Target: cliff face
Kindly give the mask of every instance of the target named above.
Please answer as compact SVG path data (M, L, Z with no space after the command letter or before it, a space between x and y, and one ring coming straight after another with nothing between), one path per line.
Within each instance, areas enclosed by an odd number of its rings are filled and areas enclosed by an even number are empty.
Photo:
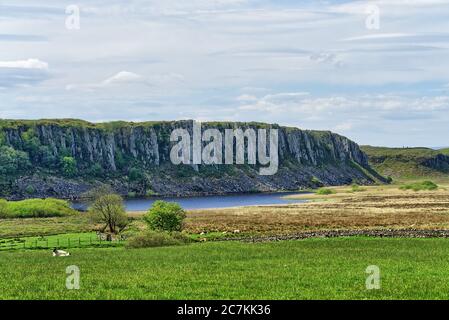
M275 128L279 130L279 155L280 167L277 175L264 177L258 175L255 166L244 165L198 166L172 165L170 161L170 151L173 144L169 141L171 132L177 128L183 128L192 132L192 121L132 123L120 122L97 124L74 120L0 121L0 141L3 151L13 149L28 158L29 164L26 168L17 168L16 172L4 171L0 188L0 194L12 197L45 196L75 197L79 193L101 182L111 184L121 193L142 195L151 193L184 195L189 194L280 190L314 186L314 184L332 185L357 181L365 183L372 181L371 177L365 173L369 167L367 158L356 143L344 137L330 132L310 131L257 123L203 123L203 129L216 128L222 132L226 129L239 128ZM67 158L74 159L73 171L68 171L65 162ZM0 168L3 163L0 157Z

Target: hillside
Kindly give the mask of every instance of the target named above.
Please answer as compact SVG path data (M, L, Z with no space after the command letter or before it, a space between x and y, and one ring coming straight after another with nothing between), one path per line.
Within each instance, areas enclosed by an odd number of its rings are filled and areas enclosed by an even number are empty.
M449 149L435 150L427 148L388 148L382 147L362 146L361 148L368 156L370 165L381 174L385 176L390 176L397 179L415 179L424 178L449 179Z
M203 123L203 129L215 128L223 133L225 129L274 128L279 129L279 171L273 176L259 176L257 165L173 165L170 160L170 151L174 143L169 141L173 129L182 128L192 132L192 121L145 122L141 123L119 122L95 124L80 120L65 119L61 120L0 120L0 196L14 199L49 196L67 198L77 198L80 194L101 183L110 185L121 194L130 196L165 195L224 194L225 193L294 190L325 185L337 185L355 182L372 183L376 174L369 166L367 157L353 141L328 131L309 131L259 123Z

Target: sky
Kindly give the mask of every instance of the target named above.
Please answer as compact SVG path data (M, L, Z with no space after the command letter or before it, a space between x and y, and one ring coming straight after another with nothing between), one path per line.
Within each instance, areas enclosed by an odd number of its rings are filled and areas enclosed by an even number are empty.
M276 0L89 0L43 0L39 1L1 0L0 5L0 118L25 119L56 118L78 118L95 122L118 120L141 121L192 119L203 121L259 121L307 129L330 130L348 137L363 145L449 147L449 0L310 1Z

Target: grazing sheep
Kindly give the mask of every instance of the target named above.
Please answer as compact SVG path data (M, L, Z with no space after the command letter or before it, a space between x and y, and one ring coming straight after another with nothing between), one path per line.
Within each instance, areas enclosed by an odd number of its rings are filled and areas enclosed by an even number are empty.
M63 257L70 256L70 253L67 252L62 250L59 250L55 248L53 251L53 257Z
M205 235L205 232L201 232L200 235Z
M240 230L237 229L232 232L235 234L241 233L240 232Z

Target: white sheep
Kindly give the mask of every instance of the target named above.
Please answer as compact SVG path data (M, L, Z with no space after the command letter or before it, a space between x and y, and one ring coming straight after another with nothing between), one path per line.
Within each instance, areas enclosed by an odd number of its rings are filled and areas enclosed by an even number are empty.
M62 250L59 250L55 248L53 251L53 257L63 257L70 256L70 253Z

